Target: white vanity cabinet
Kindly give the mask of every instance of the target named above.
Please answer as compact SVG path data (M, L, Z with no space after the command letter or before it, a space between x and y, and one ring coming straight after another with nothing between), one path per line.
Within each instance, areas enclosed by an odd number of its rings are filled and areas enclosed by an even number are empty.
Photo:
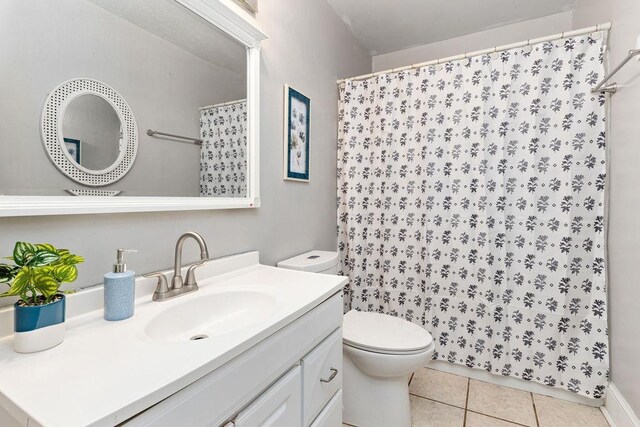
M343 309L342 290L349 279L336 275L314 274L261 265L256 251L209 261L200 269L199 290L159 304L150 300L156 288L156 278L136 278L136 314L125 322L104 321L102 306L95 303L103 300L103 288L97 287L68 296L74 313L68 317L65 342L45 352L23 355L13 352L11 335L0 336L0 426L88 426L95 427L134 426L186 427L213 426L341 427L342 396L342 331ZM0 310L0 325L12 324L12 309ZM70 403L75 405L73 411L60 411ZM190 340L194 335L207 335L206 339Z
M342 407L341 389L342 385L342 298L339 292L227 363L122 424L129 426L175 426L276 427L340 427Z

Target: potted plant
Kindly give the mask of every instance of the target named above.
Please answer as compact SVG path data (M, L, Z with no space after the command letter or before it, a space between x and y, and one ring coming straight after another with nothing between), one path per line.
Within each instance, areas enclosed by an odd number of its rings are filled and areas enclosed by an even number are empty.
M28 353L45 350L61 343L64 339L65 297L59 290L62 283L75 281L78 275L76 264L83 262L83 258L71 253L65 249L58 249L49 244L34 244L23 242L17 242L13 251L13 256L7 258L14 264L0 264L0 283L9 284L9 289L0 295L2 297L18 296L21 298L14 304L14 350L21 353Z

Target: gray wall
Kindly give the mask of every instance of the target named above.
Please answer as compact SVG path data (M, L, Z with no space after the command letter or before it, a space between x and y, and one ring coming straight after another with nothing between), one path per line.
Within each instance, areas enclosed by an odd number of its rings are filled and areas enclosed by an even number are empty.
M110 271L117 247L140 249L139 254L127 257L130 268L140 273L171 266L175 241L180 234L188 230L199 231L208 242L212 257L252 250L260 250L262 263L274 265L278 260L312 249L336 250L336 185L337 79L370 71L371 59L325 1L313 0L280 0L276 2L262 2L257 17L270 38L262 44L261 87L261 187L262 207L254 209L196 212L91 215L23 218L0 218L0 254L9 255L16 240L47 242L71 249L85 256L88 261L80 266L80 277L75 284L85 286L101 282L103 273ZM310 183L285 182L282 178L283 112L283 86L286 82L311 98L310 163ZM194 261L198 254L192 241L185 246L186 261ZM132 87L144 82L131 82Z
M488 48L495 46L513 43L570 30L572 26L572 16L570 11L537 19L529 20L455 38L418 46L403 50L379 55L373 57L373 71L381 71L450 56L456 55Z
M130 105L138 124L139 150L134 167L123 179L102 189L125 190L124 195L146 195L199 196L199 147L148 137L144 132L149 128L176 134L199 136L199 107L246 97L246 81L244 76L216 66L172 44L85 0L3 0L0 4L0 133L3 150L12 161L0 167L0 193L50 194L55 190L63 196L62 189L83 187L64 176L51 164L42 147L39 128L41 111L47 94L59 84L71 78L86 77L104 82L120 93ZM30 166L29 174L23 174L25 163ZM244 49L239 49L238 54L244 57Z
M640 334L640 264L638 260L640 253L640 192L638 185L640 178L640 64L633 60L613 79L621 84L619 92L610 98L610 130L609 134L610 170L609 238L608 242L610 351L613 382L622 393L637 415L640 415L640 370L638 364L640 349L638 338ZM634 48L640 29L640 2L636 0L579 0L574 15L574 27L579 28L611 21L613 25L610 35L610 67L618 65L630 49Z

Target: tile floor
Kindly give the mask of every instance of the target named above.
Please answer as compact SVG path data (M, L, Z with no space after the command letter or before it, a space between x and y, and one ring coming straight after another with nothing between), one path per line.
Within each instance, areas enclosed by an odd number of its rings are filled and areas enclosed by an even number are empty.
M553 398L442 372L424 368L414 374L410 384L411 402L413 427L511 427L520 426L543 427L609 427L600 409Z

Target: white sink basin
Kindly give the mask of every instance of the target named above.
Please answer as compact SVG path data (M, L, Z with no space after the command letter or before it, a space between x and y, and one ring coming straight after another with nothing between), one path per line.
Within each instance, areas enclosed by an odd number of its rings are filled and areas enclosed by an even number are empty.
M145 329L146 335L154 340L179 342L213 338L239 330L259 323L271 316L277 308L276 298L261 292L251 291L228 291L208 295L194 298L166 309L150 320Z

